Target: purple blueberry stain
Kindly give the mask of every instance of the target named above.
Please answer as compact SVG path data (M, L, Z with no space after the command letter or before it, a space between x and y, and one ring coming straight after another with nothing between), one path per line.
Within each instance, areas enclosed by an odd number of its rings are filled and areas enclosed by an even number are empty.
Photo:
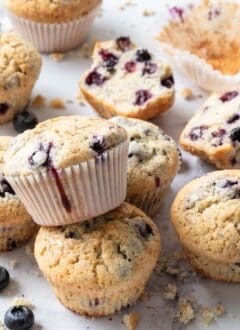
M239 143L240 141L240 127L235 127L237 128L232 129L230 134L230 138L233 143Z
M134 105L140 106L144 104L150 99L151 99L153 95L149 92L151 91L145 90L138 90L135 95L135 98Z
M13 195L15 195L15 193L11 186L5 179L1 179L0 184L0 197L4 198L7 193Z
M109 72L113 72L115 67L117 64L119 60L117 56L110 52L105 50L101 50L99 53L103 61L103 65Z
M90 307L93 307L91 308L96 307L100 305L100 302L99 298L96 298L92 301L90 301Z
M213 145L217 147L217 146L221 146L223 143L224 136L225 136L227 132L226 131L225 129L220 128L216 131L214 131L211 133L212 137L217 139L218 140L214 142Z
M123 37L120 37L116 39L116 43L118 48L119 49L124 52L130 49L131 47L131 42L130 38L126 36L121 36Z
M104 136L93 135L92 139L89 144L89 147L95 152L99 155L100 155L107 149L106 142Z
M155 63L151 62L146 62L143 69L142 74L143 76L147 74L154 74L157 70L157 65Z
M180 7L176 6L169 8L169 12L171 16L174 20L178 20L182 23L184 23L184 9Z
M132 73L136 71L136 68L137 66L135 61L130 61L126 62L124 67L125 69L128 73Z
M4 115L10 107L8 103L0 103L0 115Z
M153 231L151 227L148 223L138 222L140 223L135 224L135 227L137 231L140 235L142 238L147 239L151 236L154 236Z
M101 74L96 71L96 68L95 70L89 73L85 80L85 83L90 86L94 85L98 86L102 86L107 79L107 78L102 76Z
M165 78L161 80L161 85L169 89L173 87L174 85L174 79L172 75L170 76Z
M210 20L210 21L214 18L218 17L221 13L219 9L215 8L214 10L210 9L212 10L209 10L208 15L208 20Z
M235 91L230 91L232 92L228 92L224 94L220 97L220 99L223 103L228 102L235 98L239 95L239 92Z
M151 54L147 51L149 50L143 49L138 49L136 53L136 61L139 62L146 62L151 60L152 58Z
M194 127L189 134L190 139L193 141L197 141L197 140L202 138L204 134L204 133L208 128L208 126L206 125L200 125L202 126Z
M240 114L238 113L234 114L227 120L228 125L229 124L231 124L235 122L240 119Z

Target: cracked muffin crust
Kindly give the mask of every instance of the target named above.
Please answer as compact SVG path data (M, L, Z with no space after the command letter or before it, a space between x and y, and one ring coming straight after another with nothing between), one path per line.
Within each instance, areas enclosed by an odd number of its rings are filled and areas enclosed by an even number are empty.
M4 123L11 120L17 112L23 111L28 104L32 89L39 75L41 67L41 58L38 52L32 45L13 33L5 32L0 32L0 68L1 72L0 81L0 124Z
M195 155L197 155L213 164L220 169L240 168L240 96L240 91L230 91L223 94L213 94L193 117L186 126L183 131L180 138L180 143L183 148Z
M142 120L120 117L114 117L110 120L118 125L122 126L127 131L130 142L128 156L128 173L127 196L127 201L137 206L150 216L155 214L159 210L164 194L169 187L180 167L180 158L176 143L172 138L167 135L157 126L151 123Z
M83 76L80 82L80 87L82 92L87 100L102 117L109 118L115 115L144 119L148 119L158 115L168 110L172 105L174 101L174 81L172 71L170 66L155 58L149 51L145 49L137 48L128 37L121 37L115 40L97 43L93 53L93 66Z
M213 279L234 282L240 282L240 217L240 170L224 170L210 173L188 183L178 194L173 204L171 212L171 220L189 261L195 269L197 271Z
M142 211L127 203L123 203L120 207L95 219L69 226L61 227L42 227L38 235L35 244L35 256L40 269L51 284L58 299L68 308L79 314L98 317L112 314L122 308L132 304L140 297L156 263L160 252L160 238L158 230L154 223Z
M3 155L13 137L3 136L0 139L0 251L12 250L13 249L24 244L28 240L32 237L37 230L37 225L32 221L31 217L27 212L25 208L16 195L12 188L2 175L3 159Z
M85 15L95 8L101 3L101 0L67 0L69 1L61 0L7 0L7 6L9 10L16 14L16 15L32 21L44 23L61 23L75 19Z

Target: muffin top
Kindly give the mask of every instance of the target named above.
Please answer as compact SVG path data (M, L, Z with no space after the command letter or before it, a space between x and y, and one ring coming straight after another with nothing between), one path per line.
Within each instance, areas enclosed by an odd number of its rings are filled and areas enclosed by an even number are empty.
M36 49L29 43L25 41L20 37L14 33L2 32L0 35L0 87L1 95L5 96L9 93L19 93L19 89L23 91L32 87L38 77L41 67L41 59L40 55ZM0 108L2 108L8 104L2 103Z
M175 200L172 207L172 222L182 243L191 251L201 253L201 251L210 258L221 261L230 262L240 262L240 254L240 170L222 170L224 171L213 172L199 178L189 183L180 191Z
M21 222L19 221L31 220L30 216L27 212L25 208L18 198L13 190L7 181L3 178L1 174L3 165L3 155L13 138L8 136L1 136L0 139L0 227L4 225L10 225L15 224ZM1 227L0 230L1 232Z
M37 125L34 129L28 130L14 138L10 146L5 154L5 159L4 174L14 176L31 174L38 172L45 171L50 168L58 169L63 168L93 159L97 157L104 157L104 152L114 147L127 140L127 134L124 129L106 120L98 118L93 118L77 116L69 116L50 119Z
M128 134L130 141L128 157L128 197L132 197L135 195L145 193L157 188L165 189L170 183L179 169L180 163L179 154L176 143L157 126L151 123L142 120L122 117L113 117L110 121L125 128Z
M7 0L7 5L8 9L18 16L28 19L32 21L44 23L60 23L76 19L80 17L89 13L93 9L97 7L101 2L101 0Z
M240 168L240 91L230 91L223 94L219 94L215 93L209 97L200 109L193 117L186 126L183 131L180 138L180 143L185 149L197 154L202 154L219 168L225 169L230 168Z
M175 6L169 9L172 18L169 24L165 26L159 37L160 41L167 43L174 47L194 54L203 59L215 69L220 71L224 74L234 75L238 73L240 69L240 37L238 32L239 26L238 20L232 19L240 14L240 5L233 1L214 1L203 0L200 5L193 6L186 8Z
M123 281L127 281L143 271L144 267L152 266L157 260L160 250L160 239L158 230L155 224L141 210L127 203L123 203L120 207L106 214L89 221L81 222L77 224L63 227L42 227L37 237L35 245L35 256L38 262L40 268L46 276L57 284L71 285L88 289L115 286Z

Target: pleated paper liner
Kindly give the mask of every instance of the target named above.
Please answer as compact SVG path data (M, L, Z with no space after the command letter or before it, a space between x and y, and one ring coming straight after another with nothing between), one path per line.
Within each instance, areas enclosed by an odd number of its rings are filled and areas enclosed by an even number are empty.
M7 176L6 178L13 188L35 222L44 226L54 226L65 225L87 220L107 212L117 207L126 199L127 179L128 141L126 141L105 152L97 158L63 169L54 169L26 176Z

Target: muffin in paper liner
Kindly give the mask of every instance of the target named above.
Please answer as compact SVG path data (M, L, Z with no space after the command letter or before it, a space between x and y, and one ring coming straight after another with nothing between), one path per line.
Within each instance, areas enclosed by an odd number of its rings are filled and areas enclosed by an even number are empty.
M204 90L222 92L229 90L240 88L240 36L238 32L240 16L240 5L233 2L213 2L205 0L199 5L186 8L174 7L169 9L172 19L163 29L158 38L161 43L163 51L171 57L179 68L195 83Z
M41 172L24 176L6 176L6 178L16 192L22 202L25 206L35 222L44 226L56 226L69 224L90 219L113 209L121 204L124 200L126 196L127 178L127 163L128 141L124 141L118 145L106 151L99 157L62 169L51 169Z
M88 12L87 14L76 19L61 23L41 23L32 21L21 17L16 15L12 12L8 10L8 15L10 19L15 30L23 37L28 40L37 47L40 52L50 53L51 52L62 52L70 50L79 46L83 43L87 36L92 25L93 21L97 15L100 8L100 5Z

